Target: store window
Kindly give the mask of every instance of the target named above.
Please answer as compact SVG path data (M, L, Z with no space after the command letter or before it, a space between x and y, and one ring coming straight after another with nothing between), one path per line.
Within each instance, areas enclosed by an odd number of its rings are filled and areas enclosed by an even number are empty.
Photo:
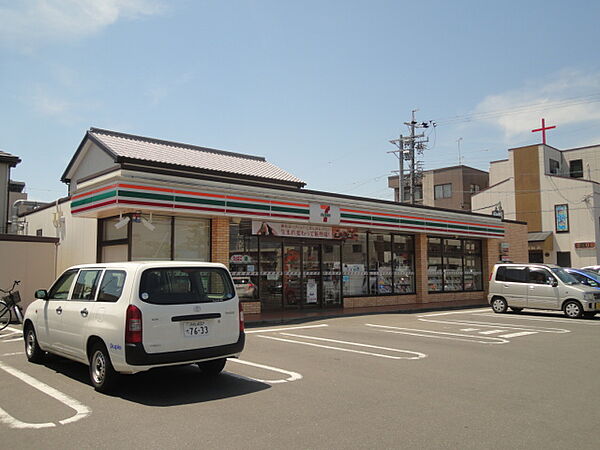
M368 238L369 246L369 273L370 293L375 295L380 294L389 294L393 293L392 276L392 255L391 234L369 234Z
M393 235L392 250L393 264L393 271L394 293L398 294L415 292L414 275L414 237L407 235Z
M449 183L447 184L435 185L434 188L434 199L440 199L451 198L452 196L452 185L453 184Z
M368 274L366 269L367 259L367 237L366 233L357 233L356 239L345 241L342 246L343 278L343 290L344 296L357 296L369 294Z
M483 289L482 270L482 253L481 241L465 239L428 237L428 284L430 292L478 291Z
M173 242L174 246L173 257L174 260L200 261L210 262L210 220L205 219L174 217L174 238Z
M171 240L172 222L171 217L159 216L154 216L152 220L152 227L148 227L142 222L132 222L131 261L143 260L171 260Z
M258 237L252 235L251 220L244 219L230 222L229 257L229 267L240 298L245 299L259 299L258 255Z

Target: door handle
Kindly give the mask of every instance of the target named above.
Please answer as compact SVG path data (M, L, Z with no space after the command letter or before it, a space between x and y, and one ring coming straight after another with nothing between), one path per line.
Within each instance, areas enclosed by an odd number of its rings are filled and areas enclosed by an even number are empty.
M89 313L88 312L87 308L84 308L84 309L80 311L81 316L85 318L86 317L87 317Z
M58 306L60 307L56 308L56 313L60 315L61 313L62 315L62 307Z

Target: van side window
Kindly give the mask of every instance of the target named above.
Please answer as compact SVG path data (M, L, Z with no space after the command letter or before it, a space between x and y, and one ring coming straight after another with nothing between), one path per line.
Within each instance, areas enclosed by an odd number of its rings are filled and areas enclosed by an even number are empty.
M539 268L530 268L529 271L528 282L535 284L548 284L548 280L554 279L547 270Z
M72 298L74 300L94 300L101 272L101 270L82 270L79 274L73 291Z
M78 272L78 269L72 269L65 272L55 283L51 288L48 294L48 299L67 299L72 283L74 279Z
M526 267L512 267L502 266L497 269L496 281L500 281L513 282L525 283L527 279L526 271Z
M119 270L107 270L104 275L98 295L97 301L108 302L116 302L120 298L123 288L126 276L126 272Z

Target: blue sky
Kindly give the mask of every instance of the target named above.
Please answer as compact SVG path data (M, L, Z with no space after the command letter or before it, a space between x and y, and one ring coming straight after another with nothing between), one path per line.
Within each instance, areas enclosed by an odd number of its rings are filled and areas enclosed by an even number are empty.
M307 188L387 199L393 198L386 179L398 165L388 141L405 132L411 111L416 108L418 121L437 121L438 127L429 129L430 147L423 156L426 169L454 165L458 162L457 139L462 137L461 147L464 164L487 170L489 161L506 158L508 148L541 142L530 130L539 127L541 117L558 128L548 132L548 143L560 149L600 143L600 69L598 25L600 2L594 1L441 1L345 1L41 0L20 1L0 0L0 148L22 158L11 178L26 182L29 199L49 201L67 194L59 178L89 126L262 156L306 181Z

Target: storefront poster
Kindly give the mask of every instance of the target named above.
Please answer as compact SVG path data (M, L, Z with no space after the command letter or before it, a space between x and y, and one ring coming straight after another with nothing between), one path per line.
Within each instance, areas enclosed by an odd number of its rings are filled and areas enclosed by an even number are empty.
M252 234L256 235L269 236L308 238L346 240L354 240L358 239L358 232L356 228L334 227L328 227L315 225L288 223L284 223L261 221L252 221Z
M317 286L316 280L311 278L307 280L306 291L306 303L308 304L312 304L317 303L318 299L318 295Z
M556 232L569 232L569 227L568 206L566 203L561 205L555 205L554 210L555 208L555 220Z

